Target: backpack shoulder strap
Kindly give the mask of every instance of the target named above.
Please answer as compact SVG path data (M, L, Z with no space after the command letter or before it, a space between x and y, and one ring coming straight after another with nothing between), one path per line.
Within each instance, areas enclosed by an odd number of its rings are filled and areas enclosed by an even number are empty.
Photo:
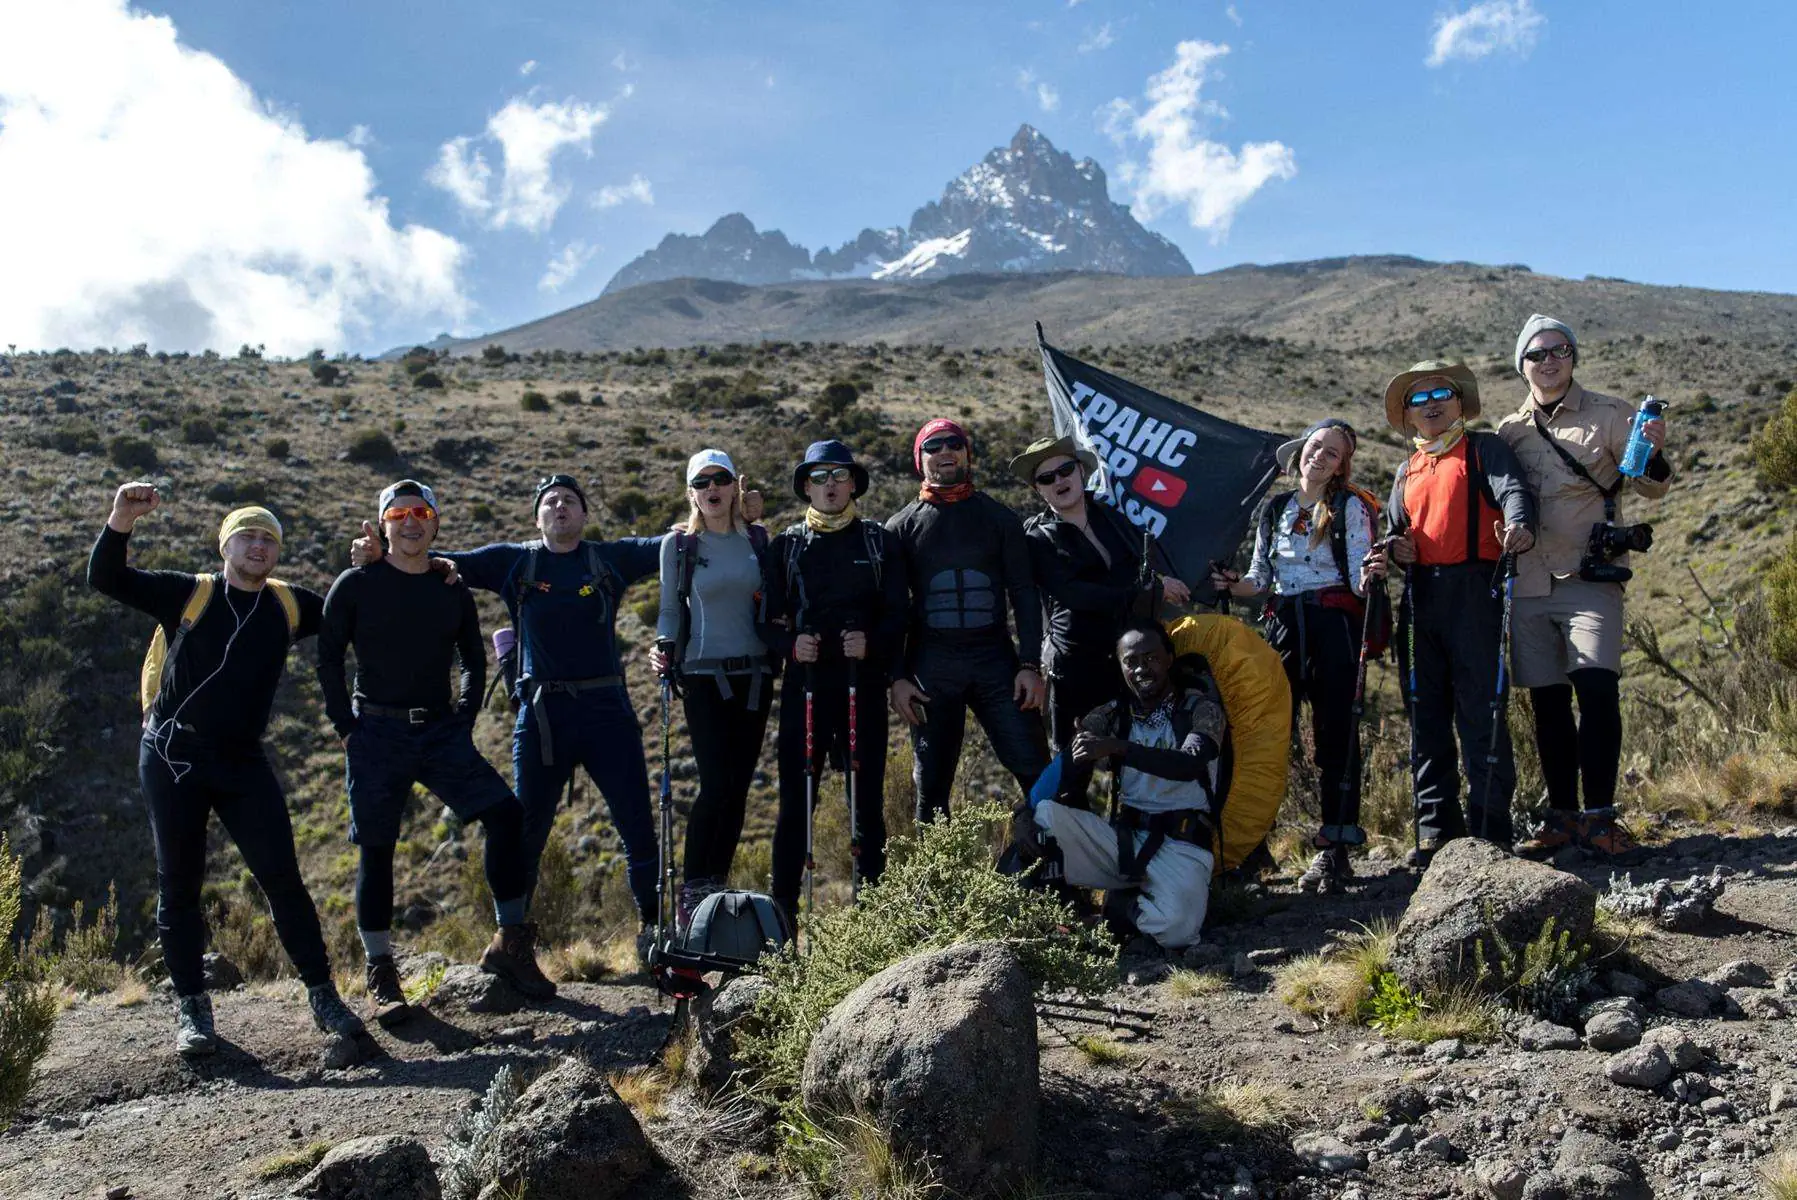
M290 640L297 636L300 624L300 613L297 599L293 592L291 585L284 581L270 578L266 585L279 603L287 622Z
M528 592L534 589L539 574L539 556L546 544L540 539L535 539L525 544L524 567L522 575L518 582L518 594L520 599Z
M1296 490L1286 490L1274 494L1267 499L1262 510L1260 524L1262 536L1270 546L1277 520L1286 506L1296 494Z
M769 542L769 535L765 526L757 523L748 525L748 539L752 549L759 561L764 555Z
M683 654L691 634L691 616L689 600L697 555L695 545L696 537L683 530L678 530L672 535L675 539L676 593L679 609L678 638L674 654Z
M161 693L168 666L176 657L187 633L204 613L216 591L218 576L210 574L195 576L193 589L183 607L172 639L167 637L160 623L153 634L140 671L140 698L142 709L147 717Z
M204 574L195 577L195 585L183 609L177 628L177 639L195 624L208 606L216 590L218 576L211 574Z
M883 556L884 552L883 527L874 521L863 518L861 523L867 555L872 568L876 590L882 589Z
M1344 487L1337 490L1330 504L1332 515L1330 523L1330 537L1333 557L1344 584L1352 589L1353 583L1350 571L1347 528L1346 524L1349 490Z

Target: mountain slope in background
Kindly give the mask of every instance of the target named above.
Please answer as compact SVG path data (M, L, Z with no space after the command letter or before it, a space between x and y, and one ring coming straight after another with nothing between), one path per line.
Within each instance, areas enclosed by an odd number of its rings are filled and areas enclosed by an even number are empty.
M1177 246L1140 226L1126 206L1110 201L1104 170L1092 159L1075 160L1026 123L1006 146L997 148L946 186L940 199L917 209L907 228L868 229L838 249L811 254L776 231L761 232L741 213L729 214L700 236L670 234L656 247L624 266L606 286L604 295L671 279L694 278L753 285L857 277L902 280L932 279L965 273L1086 271L1136 276L1191 275L1192 268Z

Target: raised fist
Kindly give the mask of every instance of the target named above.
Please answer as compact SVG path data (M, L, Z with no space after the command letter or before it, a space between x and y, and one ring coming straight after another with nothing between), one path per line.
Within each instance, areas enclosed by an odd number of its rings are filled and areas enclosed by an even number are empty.
M135 481L122 485L117 491L108 524L118 532L130 532L136 521L159 506L161 498L154 484L143 481Z

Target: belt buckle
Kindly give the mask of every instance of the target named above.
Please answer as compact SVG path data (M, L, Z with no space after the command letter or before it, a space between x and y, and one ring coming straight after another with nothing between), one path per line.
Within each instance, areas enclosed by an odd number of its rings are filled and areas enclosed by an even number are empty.
M409 708L407 712L407 719L409 724L414 727L424 725L428 720L431 711L427 708Z

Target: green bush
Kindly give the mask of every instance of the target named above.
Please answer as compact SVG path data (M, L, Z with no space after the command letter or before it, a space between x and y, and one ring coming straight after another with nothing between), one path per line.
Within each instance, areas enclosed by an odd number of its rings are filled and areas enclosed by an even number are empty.
M126 969L115 957L119 935L116 884L109 889L108 898L89 922L83 901L75 901L69 927L58 938L48 909L42 909L26 942L22 959L23 973L77 992L94 993L110 991L125 981Z
M326 362L315 362L311 365L310 372L315 382L322 386L330 387L335 385L342 376L342 371L337 365Z
M444 381L438 372L431 370L421 370L412 377L413 386L423 389L441 389L445 386Z
M26 973L12 935L21 915L22 870L20 860L12 855L6 835L0 832L0 1129L6 1128L31 1089L38 1063L48 1051L59 1007L51 988Z
M98 453L103 449L99 430L89 421L77 419L58 422L41 438L41 445L65 454Z
M909 956L965 942L996 939L1011 942L1036 988L1097 994L1114 985L1116 952L1102 931L1081 923L1047 893L1026 888L995 870L991 841L993 826L1010 819L1006 809L994 805L964 810L919 829L917 835L893 838L890 864L879 882L864 889L857 904L811 917L807 954L765 957L760 966L773 985L757 1004L757 1021L738 1041L743 1061L770 1098L791 1110L796 1106L802 1064L813 1034L831 1009L866 979Z
M1769 570L1765 581L1768 613L1770 620L1769 641L1774 658L1785 668L1797 670L1797 539L1793 539ZM1786 489L1797 488L1797 388L1785 394L1780 410L1752 440L1752 454L1759 474L1767 486Z
M387 463L397 457L398 452L390 438L382 431L375 429L361 429L351 435L347 448L349 460L358 463Z
M1797 488L1797 388L1785 395L1780 409L1752 439L1752 455L1759 474L1769 486L1781 488Z
M528 412L545 412L549 410L549 402L547 398L542 392L534 390L526 390L521 393L519 404L522 410Z
M576 405L582 403L582 393L577 389L564 389L556 392L554 398L557 403Z
M195 445L211 444L218 441L218 432L211 422L204 418L190 418L182 422L182 438L185 443Z
M491 367L497 367L505 365L512 358L501 344L490 344L482 348L481 358L482 364Z
M653 511L656 503L640 488L628 488L613 496L609 503L612 514L620 520L626 522L633 522Z
M288 439L283 437L270 438L264 445L265 455L272 459L286 459L290 452L290 444Z
M108 454L114 464L122 468L136 470L154 470L159 461L156 449L153 443L143 438L120 434L113 437L108 444Z

